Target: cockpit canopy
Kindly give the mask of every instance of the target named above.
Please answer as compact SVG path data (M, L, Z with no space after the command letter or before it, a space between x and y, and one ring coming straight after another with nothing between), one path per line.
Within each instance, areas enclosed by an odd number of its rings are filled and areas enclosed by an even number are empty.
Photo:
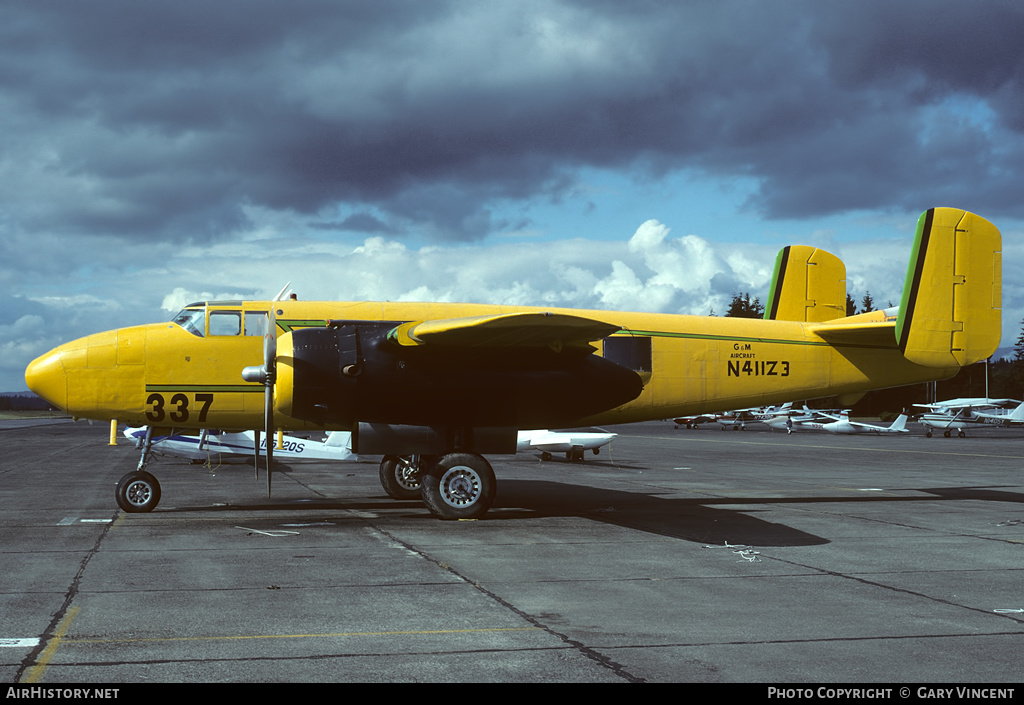
M216 336L253 336L262 337L265 331L267 311L263 310L244 310L242 302L199 302L190 304L180 311L171 321L197 337Z

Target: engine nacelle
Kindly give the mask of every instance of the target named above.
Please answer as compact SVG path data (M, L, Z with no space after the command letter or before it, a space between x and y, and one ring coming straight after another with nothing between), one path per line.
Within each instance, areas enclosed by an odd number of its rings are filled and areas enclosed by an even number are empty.
M619 406L639 396L643 386L640 376L632 371L583 349L557 351L546 347L470 348L451 346L402 346L389 339L387 334L401 322L340 321L323 328L305 328L283 334L278 341L276 407L283 414L327 426L357 429L358 423L430 428L453 444L491 433L483 429L543 428L574 425L577 420Z

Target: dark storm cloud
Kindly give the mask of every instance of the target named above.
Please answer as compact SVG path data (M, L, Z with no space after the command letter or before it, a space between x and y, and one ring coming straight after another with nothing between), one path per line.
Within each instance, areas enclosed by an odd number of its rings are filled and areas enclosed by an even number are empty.
M769 217L805 217L857 209L911 209L946 202L996 215L1024 215L1016 187L1024 176L1024 66L1019 38L1024 35L1024 12L1011 2L559 3L109 2L9 3L0 8L0 116L7 127L0 150L3 223L18 230L208 239L247 227L247 205L307 214L322 226L335 217L340 230L357 223L350 214L374 210L371 232L411 230L441 239L470 239L513 225L494 215L497 201L559 197L575 187L574 171L585 166L652 173L694 168L715 176L754 176L761 186L749 205Z

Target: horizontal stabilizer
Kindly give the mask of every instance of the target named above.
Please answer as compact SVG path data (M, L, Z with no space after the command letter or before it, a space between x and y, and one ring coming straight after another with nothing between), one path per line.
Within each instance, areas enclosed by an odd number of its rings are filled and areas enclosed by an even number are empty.
M822 322L846 317L846 269L842 261L830 252L809 246L796 245L783 248L777 256L774 273L764 316L765 320L782 320L804 322Z
M388 336L390 340L404 346L415 346L494 347L551 348L557 350L569 347L589 347L589 343L620 331L621 327L582 317L541 312L543 313L518 313L405 323L392 330Z
M923 214L918 222L916 237L902 297L895 333L901 351L908 360L929 367L964 366L987 358L993 354L1001 339L1001 237L997 228L985 219L963 210L948 208L934 208Z
M832 344L865 347L894 348L897 344L894 333L897 308L874 311L849 317L839 320L809 327L810 331Z

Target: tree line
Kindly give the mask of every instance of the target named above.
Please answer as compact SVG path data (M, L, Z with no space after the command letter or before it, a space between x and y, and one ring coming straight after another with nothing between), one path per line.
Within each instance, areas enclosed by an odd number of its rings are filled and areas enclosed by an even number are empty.
M734 295L724 316L729 317L749 318L754 319L763 317L765 308L757 296L752 299L749 292L743 292ZM846 299L846 315L850 316L860 313L870 312L876 310L874 300L869 291L865 293L861 300L859 310L854 298L847 292ZM711 315L715 315L712 309Z

